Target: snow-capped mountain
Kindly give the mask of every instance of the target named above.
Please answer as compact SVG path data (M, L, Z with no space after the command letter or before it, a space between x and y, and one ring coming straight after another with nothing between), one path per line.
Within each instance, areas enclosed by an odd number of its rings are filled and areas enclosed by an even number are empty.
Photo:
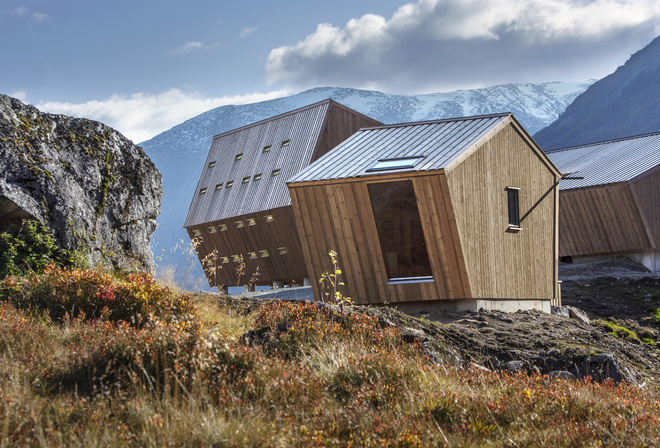
M224 106L208 111L182 123L140 144L162 173L164 196L161 206L162 212L158 219L159 225L152 244L161 276L173 276L183 288L206 288L197 259L189 248L188 235L182 227L213 137L215 135L329 98L387 124L504 112L511 112L531 135L554 121L578 95L587 89L595 80L579 83L554 82L539 84L510 84L478 89L419 95L389 95L380 92L345 88L314 88L289 97L238 106Z

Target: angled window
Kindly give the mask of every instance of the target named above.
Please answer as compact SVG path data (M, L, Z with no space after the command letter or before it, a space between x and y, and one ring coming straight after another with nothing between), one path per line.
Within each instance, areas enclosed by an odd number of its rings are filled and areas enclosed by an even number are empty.
M242 183L244 184L249 182L251 178L251 176L247 176L242 179Z
M256 252L248 252L249 258L250 259L256 259L257 257L257 256Z
M286 247L279 247L277 248L279 255L283 255L288 253L288 251Z
M415 156L411 157L399 158L385 159L381 159L376 162L373 166L366 170L367 172L382 171L404 169L413 168L417 162L424 158L424 156Z
M283 141L282 140L281 147L281 148L288 147L290 144L290 139L288 139Z
M215 233L217 232L217 228L215 226L212 226L208 227L208 232L211 233Z
M235 157L235 161L241 160L243 156L243 153L237 153Z
M253 218L248 218L246 221L248 226L252 226L256 225L256 220Z
M229 263L229 257L223 256L224 257L220 257L221 262L222 264L226 264Z
M274 221L274 219L272 215L266 215L265 218L265 222L269 223Z
M272 145L268 145L263 147L263 153L269 152L271 149Z
M212 259L208 259L206 262L206 265L209 266L213 266L214 262Z
M268 250L260 250L259 253L260 257L265 258L265 257L269 257L269 253Z
M519 198L519 188L513 187L506 187L507 194L508 210L508 224L510 228L520 228Z
M260 180L262 177L262 173L258 173L260 174L256 174L253 176L253 180Z
M227 183L226 181L225 188L229 188L232 187L234 182L232 181L228 181Z
M223 185L223 183L220 183L215 185L215 190L221 190Z
M243 228L244 226L244 224L242 220L241 221L237 221L235 222L236 226L236 228Z
M201 231L196 229L194 230L193 231L193 235L197 237L197 236L201 236Z
M272 171L271 176L278 176L280 173L280 169L276 169Z
M199 191L200 196L201 194L205 194L207 190L207 188L201 188Z
M390 283L403 283L432 281L433 277L423 230L412 181L389 182L368 184L368 188L384 261L387 270Z
M228 228L226 224L220 224L220 231L226 231Z
M208 163L208 168L214 168L212 167L216 166L216 161L212 161Z
M241 261L241 256L239 255L232 255L232 261L235 263L237 263Z

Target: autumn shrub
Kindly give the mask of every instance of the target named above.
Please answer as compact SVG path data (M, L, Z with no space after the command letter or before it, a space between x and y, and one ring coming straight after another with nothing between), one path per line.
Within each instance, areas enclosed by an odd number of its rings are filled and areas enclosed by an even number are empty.
M66 317L75 318L82 315L87 319L105 319L111 321L124 321L141 328L153 318L193 328L198 326L194 314L194 308L188 295L175 293L171 288L160 286L151 276L141 273L128 274L124 279L119 279L98 269L68 269L55 266L51 264L44 269L42 274L31 273L23 277L7 277L0 284L0 297L20 309L42 310L48 313L52 319L59 321Z

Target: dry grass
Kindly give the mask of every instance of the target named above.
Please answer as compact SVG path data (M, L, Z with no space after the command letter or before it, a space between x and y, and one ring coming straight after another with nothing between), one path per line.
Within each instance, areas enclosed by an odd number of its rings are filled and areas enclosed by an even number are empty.
M364 316L342 316L308 305L277 302L247 314L211 299L195 301L196 314L202 325L177 326L175 322L157 319L140 328L119 322L79 318L54 321L44 312L17 309L7 303L0 306L0 446L282 446L405 446L658 446L660 442L660 394L655 390L578 381L554 381L546 377L455 369L430 363L417 345L403 342L396 329L380 327L375 320ZM252 347L242 342L241 335L253 329Z

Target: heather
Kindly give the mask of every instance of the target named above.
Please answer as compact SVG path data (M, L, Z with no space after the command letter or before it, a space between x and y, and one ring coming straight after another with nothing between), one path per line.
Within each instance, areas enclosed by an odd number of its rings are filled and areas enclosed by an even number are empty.
M0 313L0 442L4 446L398 446L653 446L660 443L660 395L655 388L584 380L554 380L539 374L487 371L477 367L458 368L431 358L421 344L403 336L399 328L364 314L306 303L239 301L216 295L188 296L158 285L147 275L112 277L100 271L84 271L49 268L39 275L4 280ZM127 318L129 310L139 310L140 319Z

